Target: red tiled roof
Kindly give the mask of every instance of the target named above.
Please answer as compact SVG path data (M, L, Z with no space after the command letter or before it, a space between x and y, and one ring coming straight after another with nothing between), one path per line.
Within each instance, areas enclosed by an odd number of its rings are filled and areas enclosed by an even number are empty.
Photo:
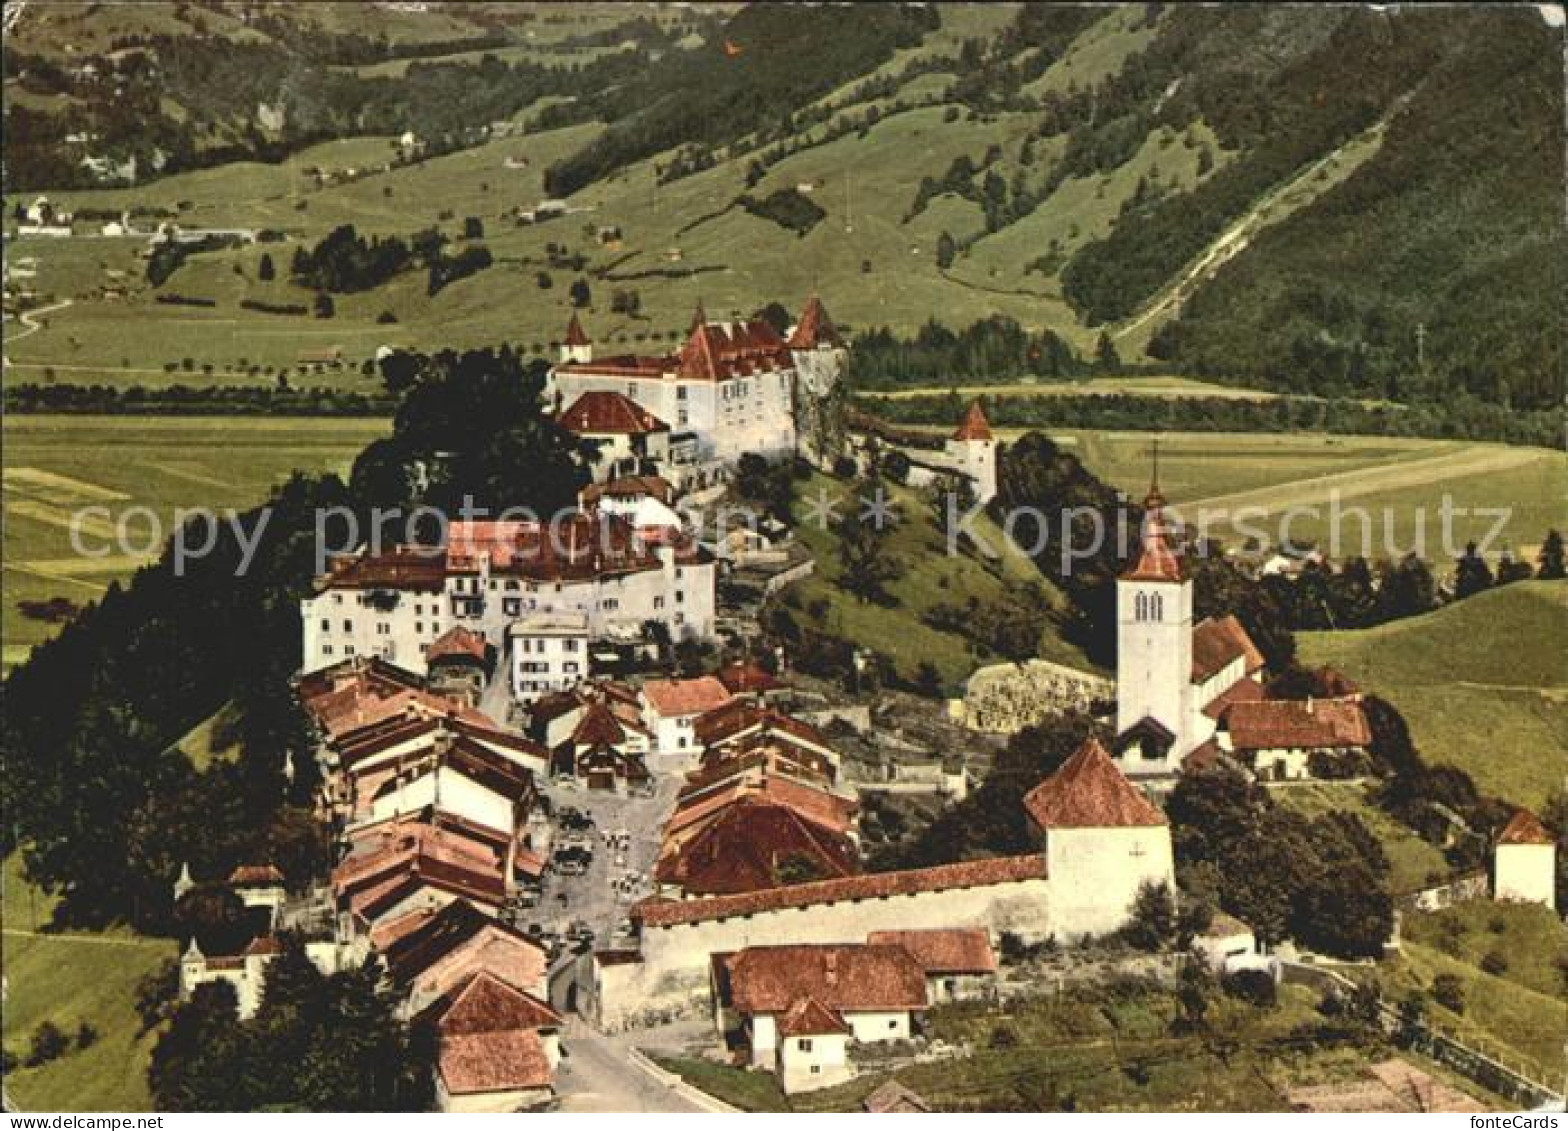
M1555 843L1554 838L1534 814L1524 809L1518 809L1498 837L1498 844L1519 845L1549 845Z
M655 873L660 883L679 885L687 895L729 895L773 888L785 882L780 871L797 866L818 880L859 874L858 850L847 836L805 819L791 808L748 796L721 808L703 827L671 848L657 863Z
M454 1095L547 1088L552 1085L554 1077L540 1035L534 1029L459 1035L442 1038L438 1063L438 1069L447 1091Z
M678 356L678 373L682 377L717 381L789 368L792 364L785 343L769 323L760 318L743 322L716 323L703 320L694 325Z
M743 661L738 660L724 665L717 673L717 679L734 695L776 690L784 684L754 661L747 660Z
M642 692L656 713L665 718L690 716L705 713L729 702L732 695L723 682L712 676L702 676L697 678L670 680L650 680L643 684Z
M1240 702L1260 701L1265 697L1265 691L1261 684L1252 678L1243 678L1219 695L1203 708L1203 713L1213 719L1220 719L1231 705Z
M1167 824L1164 814L1128 782L1099 741L1091 737L1048 779L1025 796L1024 805L1031 818L1043 829L1065 828L1153 827Z
M1370 727L1360 698L1341 699L1271 700L1235 703L1226 713L1225 722L1235 750L1244 751L1288 748L1325 749L1366 746L1371 740Z
M840 1013L825 1006L814 997L806 997L793 1003L777 1024L779 1033L782 1037L836 1034L848 1034L852 1031Z
M787 345L792 349L812 349L823 345L841 347L845 343L817 295L813 293L808 299L797 324L790 335Z
M263 935L252 940L242 953L246 956L262 956L269 957L283 953L283 944L281 939L274 935Z
M867 937L867 944L898 946L906 950L916 961L927 975L993 973L998 965L986 931L981 929L932 929L928 930L888 930L871 932Z
M646 926L659 927L718 919L785 908L858 899L886 898L924 892L988 886L1001 883L1043 879L1047 874L1045 860L1039 853L1021 856L993 858L901 871L868 874L761 890L743 894L684 900L646 899L634 906L632 914Z
M1211 738L1193 749L1183 757L1181 765L1184 772L1201 773L1219 764L1222 753L1216 741Z
M975 400L970 403L960 424L951 438L957 441L989 441L994 439L987 417L979 400Z
M871 1093L863 1102L863 1106L868 1113L894 1113L907 1114L926 1113L930 1111L930 1105L924 1098L895 1079L890 1079Z
M611 391L590 391L582 394L558 417L559 424L571 431L580 434L611 434L640 435L668 430L669 426L623 394Z
M438 636L429 646L427 653L427 662L448 657L468 657L482 662L486 659L488 646L484 636L459 625Z
M459 898L405 930L388 934L385 944L377 947L394 982L406 985L436 964L480 937L504 939L521 953L533 955L535 970L527 981L535 981L544 974L548 964L546 952L528 937L488 916L464 899ZM403 917L386 925L393 930L403 923Z
M1191 683L1202 684L1239 657L1244 659L1243 669L1246 675L1252 675L1264 668L1264 659L1245 629L1233 614L1217 618L1207 618L1194 627L1192 635L1192 658Z
M342 555L331 559L323 582L333 588L372 589L376 588L440 593L444 587L446 572L444 556L439 549L431 547L397 547L374 555L360 554Z
M273 864L247 865L236 867L228 877L228 884L237 887L269 887L282 886L285 882L282 874Z
M665 478L655 475L636 476L623 476L602 484L595 483L584 488L581 495L584 506L591 505L606 497L624 499L652 498L667 505L675 498L675 489Z
M565 334L564 343L569 346L582 346L591 344L591 341L583 328L577 313L573 312L570 317L569 323Z
M588 704L570 739L571 743L578 746L593 746L598 745L619 746L627 740L627 733L610 709L601 702L595 701Z
M1132 567L1121 575L1123 580L1140 581L1181 582L1184 578L1182 563L1170 545L1169 534L1163 515L1164 501L1156 488L1152 488L1144 503L1145 510L1140 538L1140 553Z
M881 1010L923 1009L927 1002L925 976L918 963L902 946L844 945L794 945L749 947L734 954L728 961L731 1002L741 1013L787 1013L799 1000L812 998L828 1009L853 1012Z
M438 1018L438 1026L443 1036L497 1032L509 1030L560 1028L562 1021L561 1016L543 1002L503 981L487 971L479 970L469 976L438 1003L431 1012Z

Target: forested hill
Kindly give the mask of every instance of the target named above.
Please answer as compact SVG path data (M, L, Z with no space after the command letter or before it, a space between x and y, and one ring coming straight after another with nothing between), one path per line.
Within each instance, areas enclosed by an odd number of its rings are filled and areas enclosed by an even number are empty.
M429 154L486 144L494 123L529 114L528 130L546 141L540 187L617 230L613 244L581 252L590 279L643 282L642 307L660 331L676 324L660 302L755 308L815 284L851 328L912 331L932 315L955 327L998 312L1090 353L1103 330L1124 360L1159 362L1178 372L1305 393L1432 402L1459 391L1522 410L1555 406L1565 359L1560 305L1568 267L1563 218L1563 32L1532 6L1419 7L935 5L870 7L757 5L267 5L31 5L5 43L7 191L124 183L134 156L138 188L174 172L244 159L276 161L322 139L417 132ZM495 270L472 284L509 296L517 283ZM320 237L303 214L290 238ZM517 256L539 253L519 234Z

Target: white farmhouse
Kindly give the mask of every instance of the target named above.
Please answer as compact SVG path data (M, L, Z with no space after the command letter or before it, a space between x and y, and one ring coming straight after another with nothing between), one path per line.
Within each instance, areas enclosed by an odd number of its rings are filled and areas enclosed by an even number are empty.
M1556 844L1551 834L1531 812L1519 809L1498 837L1494 850L1494 899L1539 903L1555 910Z
M654 750L663 765L688 769L694 766L702 748L696 737L694 723L699 716L729 703L733 696L720 680L711 675L691 679L648 680L641 689L645 724L654 734Z

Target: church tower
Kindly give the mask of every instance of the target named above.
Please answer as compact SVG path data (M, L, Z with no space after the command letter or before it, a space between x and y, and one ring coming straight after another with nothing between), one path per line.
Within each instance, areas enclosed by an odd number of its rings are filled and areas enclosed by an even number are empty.
M1193 603L1193 585L1173 547L1163 511L1166 504L1155 481L1145 501L1139 553L1133 564L1117 581L1117 760L1124 773L1134 777L1174 774L1191 747Z
M577 314L573 312L569 322L564 340L560 348L560 363L565 364L591 362L593 353L591 341L582 326Z

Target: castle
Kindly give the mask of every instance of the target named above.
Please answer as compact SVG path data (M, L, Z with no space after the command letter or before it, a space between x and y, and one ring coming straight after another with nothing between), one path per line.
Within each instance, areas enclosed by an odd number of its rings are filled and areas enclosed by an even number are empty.
M698 304L685 344L672 354L657 356L629 354L599 357L577 314L572 315L548 389L560 406L563 423L572 428L573 408L586 396L625 398L631 411L619 414L638 419L646 432L668 431L668 462L686 469L680 479L708 478L749 452L773 458L799 454L820 463L831 459L840 440L833 407L847 355L843 340L817 295L809 299L798 322L783 336L763 318L714 322Z

